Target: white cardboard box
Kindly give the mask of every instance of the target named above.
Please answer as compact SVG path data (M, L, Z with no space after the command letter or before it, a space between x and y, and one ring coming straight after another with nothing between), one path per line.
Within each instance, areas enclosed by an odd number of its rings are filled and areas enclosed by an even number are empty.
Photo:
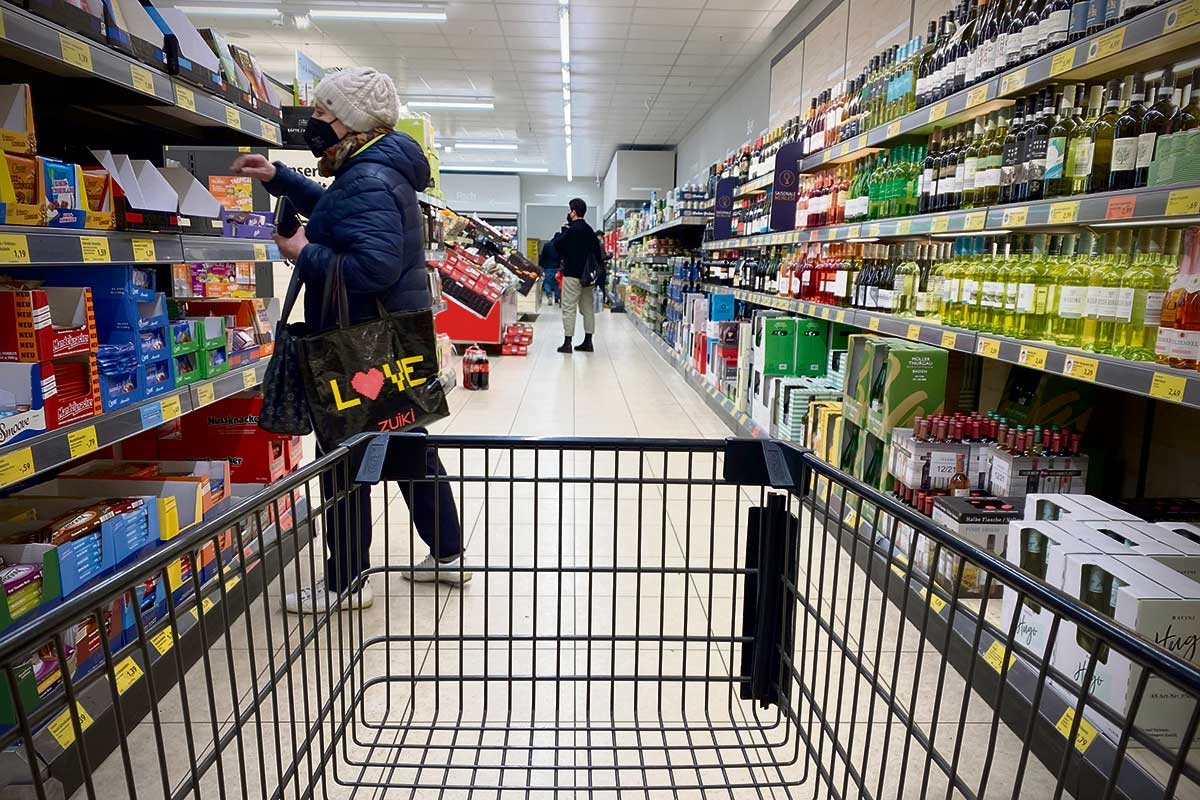
M1035 493L1027 495L1025 499L1025 520L1069 521L1106 520L1140 522L1140 518L1089 495Z
M1082 523L1117 541L1123 539L1138 551L1138 555L1148 555L1194 582L1200 579L1200 544L1153 523L1143 522L1113 522L1089 521ZM1151 542L1170 548L1170 552L1164 552Z

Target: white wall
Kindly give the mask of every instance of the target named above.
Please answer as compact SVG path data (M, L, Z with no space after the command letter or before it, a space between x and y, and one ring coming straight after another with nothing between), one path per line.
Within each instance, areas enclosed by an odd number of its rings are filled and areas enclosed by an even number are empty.
M671 151L618 150L614 155L604 181L603 213L608 211L618 200L648 200L653 191L660 197L676 185L676 153Z
M587 221L595 227L602 213L602 191L593 178L578 178L568 183L564 177L544 175L521 175L521 200L522 208L520 225L522 248L526 238L548 239L556 233L564 222L569 200L576 197L582 198L588 205Z
M520 176L514 175L479 173L458 173L442 172L441 179L445 199L450 208L461 213L481 212L486 213L519 214L521 209L521 199Z

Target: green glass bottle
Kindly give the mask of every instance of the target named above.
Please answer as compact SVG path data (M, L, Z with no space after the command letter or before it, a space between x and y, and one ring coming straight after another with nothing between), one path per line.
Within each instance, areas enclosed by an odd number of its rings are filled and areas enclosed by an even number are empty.
M996 332L1015 337L1017 328L1017 299L1019 271L1025 259L1025 237L1009 237L1004 244L1003 257L997 267L997 278L1001 288L1000 294L1002 306Z
M1106 354L1114 354L1117 303L1121 281L1128 266L1128 245L1132 236L1131 231L1109 232L1104 235L1103 250L1093 254L1086 307L1083 345L1084 349Z
M1016 309L1017 321L1013 335L1027 340L1041 340L1046 338L1049 319L1047 308L1051 280L1050 269L1051 257L1048 252L1046 234L1037 234L1032 237L1031 247L1027 258L1022 258L1016 273L1017 290ZM1054 250L1060 245L1055 240Z
M1131 266L1123 275L1118 301L1117 314L1116 350L1124 358L1140 361L1153 361L1163 301L1170 286L1173 275L1170 257L1165 251L1173 245L1165 228L1152 231L1145 230L1139 238L1139 248ZM1174 246L1178 247L1180 231L1174 230Z
M981 330L982 314L981 297L982 293L981 278L983 263L978 256L983 242L980 237L967 240L970 244L964 252L960 269L962 280L961 290L960 319L961 326L973 330Z
M1051 323L1052 338L1057 345L1079 347L1083 342L1084 320L1090 271L1087 261L1091 245L1092 234L1084 232L1078 239L1074 236L1066 236L1063 242L1063 253L1052 273L1053 282L1048 304L1052 314ZM1088 255L1076 256L1077 243L1081 252Z
M909 243L903 246L902 254L895 268L893 283L893 313L899 316L914 316L916 307L916 297L919 281L919 267L915 259L915 244Z
M934 243L935 256L939 261L945 257L944 265L935 265L935 270L940 267L943 278L943 287L941 309L941 321L943 325L962 327L963 323L961 318L962 302L962 249L967 244L967 239L956 239L950 246L953 252L943 255L944 245Z
M990 256L986 250L978 271L981 297L980 302L979 329L986 332L1003 333L1004 295L1004 266L1003 259L1006 254L999 241L991 241Z

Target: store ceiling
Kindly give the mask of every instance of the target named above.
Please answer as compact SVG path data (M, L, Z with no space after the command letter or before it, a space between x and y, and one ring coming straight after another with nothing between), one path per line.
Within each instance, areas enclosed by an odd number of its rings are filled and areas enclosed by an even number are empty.
M481 151L443 153L442 164L546 166L551 174L566 174L557 0L452 0L445 4L446 23L314 20L308 30L298 30L292 21L190 14L198 26L218 28L252 51L268 74L289 79L294 73L294 50L301 49L324 67L370 65L393 75L404 98L494 98L495 111L430 110L441 142L517 142L517 153ZM617 146L677 144L760 53L797 0L570 0L575 175L603 175Z

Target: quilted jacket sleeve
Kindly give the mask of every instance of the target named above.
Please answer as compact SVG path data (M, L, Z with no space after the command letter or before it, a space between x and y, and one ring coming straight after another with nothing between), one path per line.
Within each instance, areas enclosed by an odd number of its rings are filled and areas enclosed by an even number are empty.
M323 195L325 190L322 185L304 176L281 162L275 161L276 175L274 179L264 183L264 188L274 196L286 196L303 216L310 217L314 208Z
M311 280L332 270L339 254L343 256L342 270L347 289L350 293L376 293L395 285L400 278L405 261L403 215L390 187L380 177L371 175L362 177L344 188L338 187L337 202L326 205L341 212L332 228L334 239L332 246L310 243L303 250L297 265L303 279Z

